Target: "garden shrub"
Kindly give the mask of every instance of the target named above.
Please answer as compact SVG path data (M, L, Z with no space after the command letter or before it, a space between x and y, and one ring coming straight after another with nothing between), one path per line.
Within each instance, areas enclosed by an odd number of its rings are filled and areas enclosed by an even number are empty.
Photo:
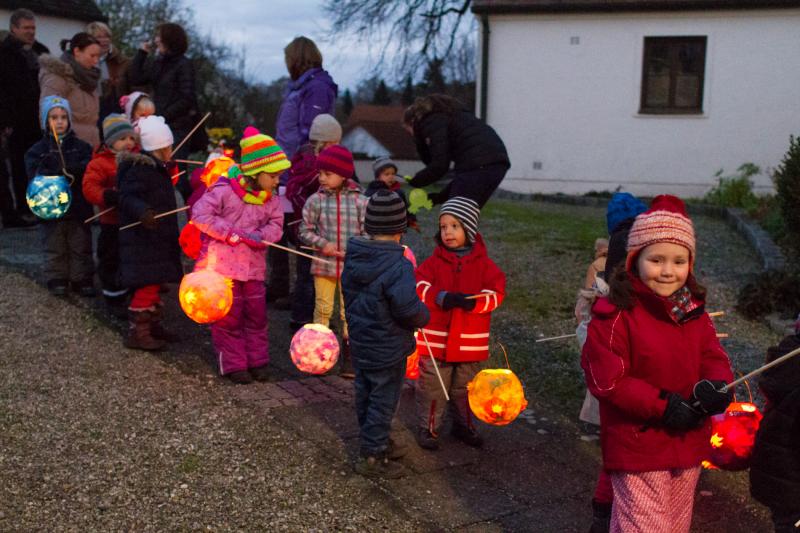
M785 316L795 316L800 308L800 278L794 274L777 271L768 271L757 275L754 280L743 287L739 292L737 304L737 310L748 319L758 319L775 312Z
M722 175L725 170L721 169L714 175L718 180L718 184L706 194L704 199L709 203L722 207L732 207L743 208L749 210L754 208L758 205L759 199L753 192L753 185L751 177L760 173L760 168L756 165L752 163L744 163L737 170L735 174L727 176Z
M787 237L786 241L794 250L800 258L800 138L790 135L790 146L781 163L773 174L773 178L777 193L777 197L784 223L785 232Z

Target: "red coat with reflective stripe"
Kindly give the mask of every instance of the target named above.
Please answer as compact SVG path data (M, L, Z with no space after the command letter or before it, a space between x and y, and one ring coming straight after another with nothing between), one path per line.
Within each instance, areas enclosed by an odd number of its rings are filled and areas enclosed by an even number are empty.
M583 349L581 362L589 390L599 400L602 430L601 440L605 470L635 472L696 467L707 455L711 433L708 418L700 428L685 432L668 431L659 424L667 404L660 391L676 392L685 398L691 397L694 384L703 379L732 381L730 361L719 343L714 326L704 308L703 302L679 324L669 312L671 305L668 300L655 294L636 277L632 281L637 301L631 309L620 310L605 298L598 299L592 309L593 317L589 324L588 337Z
M505 291L505 275L488 256L481 236L477 235L472 251L461 258L441 245L436 247L432 256L422 263L416 270L417 294L430 310L431 319L423 331L434 357L450 362L472 362L486 360L490 354L488 349L491 317L491 312L501 304ZM470 313L458 307L446 312L436 302L436 297L441 291L488 295L477 299L475 308ZM423 334L417 333L417 344L420 356L427 356L429 352Z

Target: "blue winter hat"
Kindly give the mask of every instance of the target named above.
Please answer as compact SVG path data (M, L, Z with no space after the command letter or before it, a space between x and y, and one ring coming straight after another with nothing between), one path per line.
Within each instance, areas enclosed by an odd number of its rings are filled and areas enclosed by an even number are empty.
M47 121L48 114L53 108L60 107L66 110L71 128L73 123L71 108L67 99L57 95L50 95L42 98L40 102L40 123L42 130L49 131L49 127Z
M616 192L608 203L606 216L608 233L611 234L620 223L628 219L633 218L647 210L647 206L637 198L631 194L626 192Z

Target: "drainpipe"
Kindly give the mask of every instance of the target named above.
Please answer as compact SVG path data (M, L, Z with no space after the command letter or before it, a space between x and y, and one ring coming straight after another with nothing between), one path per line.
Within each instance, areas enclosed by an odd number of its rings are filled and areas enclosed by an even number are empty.
M481 71L480 112L480 117L485 123L487 120L487 107L489 60L489 37L490 33L489 22L489 15L485 13L481 15L482 31Z

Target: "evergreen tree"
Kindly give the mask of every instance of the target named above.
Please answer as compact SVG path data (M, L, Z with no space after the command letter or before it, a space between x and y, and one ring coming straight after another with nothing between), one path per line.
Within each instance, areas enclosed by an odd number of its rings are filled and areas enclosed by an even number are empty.
M354 106L352 96L350 90L346 88L343 98L343 111L345 116L348 118L352 111Z
M444 61L438 58L433 58L428 64L424 75L422 84L425 90L428 94L435 93L443 93L447 92L447 87L442 69Z
M392 99L389 90L386 85L383 79L381 79L373 95L372 104L377 105L389 105L392 103Z
M409 75L406 79L405 85L401 95L401 102L404 106L408 106L412 104L415 98L414 88L412 82L411 78Z
M785 225L785 230L788 237L787 242L791 243L800 258L800 137L790 136L790 146L780 165L775 171L773 176L777 192L777 198L782 212Z

